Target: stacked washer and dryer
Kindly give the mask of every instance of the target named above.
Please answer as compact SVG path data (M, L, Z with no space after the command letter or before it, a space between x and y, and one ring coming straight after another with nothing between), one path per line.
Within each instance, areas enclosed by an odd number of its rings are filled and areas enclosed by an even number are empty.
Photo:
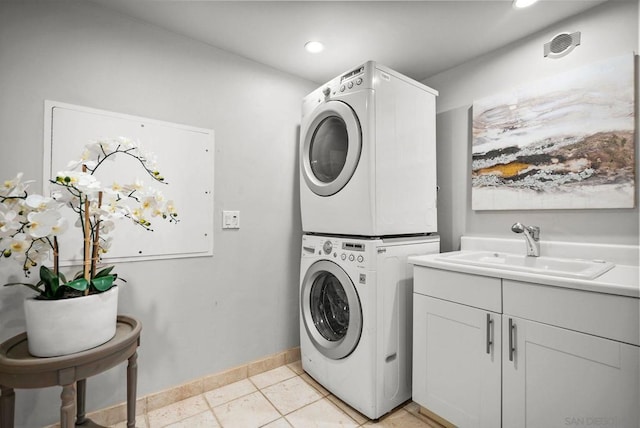
M370 61L332 80L303 99L300 148L300 195L303 233L301 262L300 313L301 356L303 369L330 392L371 419L377 419L411 397L412 269L407 263L407 256L438 252L436 200L435 105L436 91L379 64Z

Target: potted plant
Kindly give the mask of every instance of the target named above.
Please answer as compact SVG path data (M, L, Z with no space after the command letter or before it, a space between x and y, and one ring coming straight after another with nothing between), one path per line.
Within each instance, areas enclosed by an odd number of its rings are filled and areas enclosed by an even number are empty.
M118 277L113 271L113 266L100 266L101 255L107 252L111 243L110 233L115 226L115 221L126 218L151 231L151 220L157 218L174 223L179 222L173 202L164 198L161 192L144 186L139 180L131 184L114 183L104 187L94 175L106 162L120 156L127 156L135 159L145 173L157 182L166 184L152 158L141 151L137 143L126 137L93 141L86 145L79 159L70 162L66 171L59 172L50 181L52 189L50 197L28 192L29 182L22 181L22 173L0 184L0 256L20 262L27 278L33 269L39 269L39 281L34 284L26 282L12 282L4 285L25 285L38 293L35 297L25 300L25 314L30 354L37 356L55 356L77 352L97 346L111 339L115 333L117 312L117 289L115 282ZM81 231L83 254L82 270L68 278L60 269L58 237L67 230L68 221L63 214L63 210L71 210ZM52 253L52 268L44 265Z

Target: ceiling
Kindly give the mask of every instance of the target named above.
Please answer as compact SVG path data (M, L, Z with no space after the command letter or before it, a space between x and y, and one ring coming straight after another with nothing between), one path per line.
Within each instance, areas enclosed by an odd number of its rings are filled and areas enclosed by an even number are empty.
M206 43L224 50L320 84L368 60L375 60L420 81L534 33L564 19L604 2L606 0L543 0L526 9L514 9L510 0L488 1L479 0L467 1L450 0L442 1L282 1L90 0L104 7ZM324 42L325 50L318 54L310 54L302 48L309 39Z

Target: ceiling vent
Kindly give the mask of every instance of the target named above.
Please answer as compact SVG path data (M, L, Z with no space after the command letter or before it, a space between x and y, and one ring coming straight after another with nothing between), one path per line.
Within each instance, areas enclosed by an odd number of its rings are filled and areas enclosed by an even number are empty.
M570 53L576 46L580 45L581 37L581 32L575 32L573 33L561 33L555 36L548 42L544 44L544 57L555 58L560 58Z

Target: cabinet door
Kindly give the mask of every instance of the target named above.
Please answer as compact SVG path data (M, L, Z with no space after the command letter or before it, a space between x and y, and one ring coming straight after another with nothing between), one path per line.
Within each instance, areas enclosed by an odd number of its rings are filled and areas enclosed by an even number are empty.
M639 399L639 375L640 355L638 347L573 331L503 315L503 427L547 428L571 426L602 426L622 428L640 426L638 407Z
M413 356L413 400L424 407L459 427L480 427L493 428L500 427L501 383L501 315L471 307L421 295L414 293Z

